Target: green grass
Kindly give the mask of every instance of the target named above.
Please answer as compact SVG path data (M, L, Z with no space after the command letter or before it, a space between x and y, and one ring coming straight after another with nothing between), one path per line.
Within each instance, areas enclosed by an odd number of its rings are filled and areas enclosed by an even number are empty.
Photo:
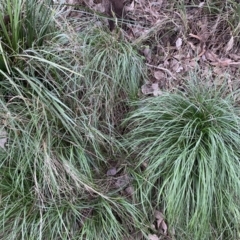
M24 68L21 61L15 59L16 55L22 53L23 51L33 47L37 48L43 46L45 41L52 38L55 30L56 32L52 10L50 6L51 1L48 0L39 2L35 0L24 1L22 0L8 0L6 1L2 1L0 5L0 34L1 38L0 45L0 69L5 72L9 74L13 70L10 70L11 66L15 66L15 68L17 64L20 69Z
M25 72L15 68L11 75L1 72L3 79L0 90L9 94L1 96L1 121L7 133L8 143L5 150L2 149L0 175L2 180L0 188L1 195L0 218L1 230L0 234L3 239L95 239L99 237L110 239L121 239L131 231L140 227L141 213L138 208L120 194L120 189L108 190L109 180L106 176L109 158L115 158L120 146L114 136L108 136L90 120L97 115L94 108L90 109L84 104L89 103L88 91L80 93L76 92L82 82L82 74L74 71L74 66L64 66L64 61L55 55L55 62L48 60L49 54L44 55L42 51L32 51L31 55L19 55L19 59L25 58ZM38 71L33 71L37 65ZM40 69L46 69L42 74ZM55 79L52 82L46 80ZM106 172L100 173L101 169Z
M145 183L139 189L139 196L145 208L154 203L164 209L169 225L180 233L180 228L186 231L185 239L237 239L239 232L239 226L240 210L239 206L240 190L239 160L240 156L239 148L240 140L239 136L240 126L239 107L234 105L234 97L232 93L228 95L221 89L205 87L203 82L197 79L188 84L183 91L177 91L173 93L167 93L155 98L148 98L135 103L136 108L126 120L131 130L126 136L127 144L133 153L137 155L135 161L140 177L145 179ZM147 167L143 172L140 167L144 162Z
M169 1L164 8L164 17L142 34L131 32L118 27L111 33L106 25L107 16L100 14L93 15L93 11L84 12L87 8L81 8L81 17L75 19L67 19L62 6L53 6L50 1L26 1L9 0L0 2L0 135L5 135L5 147L0 149L0 239L12 240L19 239L65 239L125 239L148 239L148 234L161 235L161 231L152 225L157 223L154 214L156 210L164 212L169 236L178 239L239 239L239 194L240 183L238 171L239 163L239 127L240 119L237 93L228 94L225 86L219 89L214 84L205 89L206 83L198 80L186 85L182 91L178 90L164 93L159 97L137 100L142 97L139 90L142 84L154 75L153 69L147 72L141 50L147 45L152 52L153 65L161 64L167 52L174 46L177 36L183 39L190 33L196 34L195 22L185 17L192 5L185 5L184 1ZM212 3L208 0L199 16L221 16L221 22L216 19L208 22L207 27L215 26L208 39L206 45L216 38L215 33L222 28L226 29L227 41L221 41L226 45L230 35L234 37L233 49L238 45L239 19L238 6L230 1ZM107 174L112 168L116 168L116 174ZM139 29L147 28L150 23L146 22ZM4 16L9 16L9 23L4 22ZM196 74L187 77L188 81L198 75ZM201 1L194 1L194 7ZM176 234L171 236L174 228ZM177 11L179 15L171 15Z
M109 35L99 28L89 32L86 28L82 35L75 32L71 29L64 29L55 28L50 37L46 32L51 31L52 25L46 25L46 30L41 37L37 35L37 40L44 40L44 46L37 41L28 45L24 34L24 40L20 35L8 41L7 37L3 34L7 48L2 48L2 54L5 66L0 69L1 82L0 87L0 110L1 128L7 132L7 142L5 149L1 149L0 160L1 193L0 212L0 238L8 240L19 239L122 239L128 236L130 232L141 231L143 216L137 205L121 194L122 189L113 188L115 180L109 178L106 174L109 166L108 161L118 159L119 165L125 161L119 157L121 147L114 125L123 118L124 108L115 115L113 108L121 109L120 101L127 106L127 97L136 97L138 86L144 74L142 59L129 43L123 43L114 35L109 43ZM49 13L44 20L48 23L53 19ZM26 19L34 26L35 18L27 17ZM35 8L33 1L32 6L20 5L24 8ZM102 53L105 45L110 48ZM40 14L42 10L34 9ZM15 43L20 48L15 48ZM124 169L123 174L128 174ZM102 45L98 45L98 40Z
M124 41L116 34L111 35L108 33L96 28L95 29L87 30L80 35L83 37L83 66L84 64L83 74L86 80L84 84L89 91L90 88L89 97L94 104L97 114L96 119L99 121L94 124L101 124L100 128L107 126L106 127L108 134L111 134L111 129L117 128L126 112L127 107L126 102L130 99L136 99L138 91L138 87L144 78L146 77L145 72L145 67L141 58L137 52L129 43Z

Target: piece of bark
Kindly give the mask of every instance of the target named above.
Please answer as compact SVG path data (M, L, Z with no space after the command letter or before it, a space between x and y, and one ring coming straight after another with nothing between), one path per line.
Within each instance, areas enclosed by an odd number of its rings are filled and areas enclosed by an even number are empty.
M119 18L123 18L124 16L124 0L109 0L110 3L109 8L109 15L113 18L115 13L115 17ZM114 20L109 20L109 25L111 32L114 29L115 25L115 24Z
M110 0L111 5L111 9L116 15L116 17L121 18L123 17L124 1L122 0Z

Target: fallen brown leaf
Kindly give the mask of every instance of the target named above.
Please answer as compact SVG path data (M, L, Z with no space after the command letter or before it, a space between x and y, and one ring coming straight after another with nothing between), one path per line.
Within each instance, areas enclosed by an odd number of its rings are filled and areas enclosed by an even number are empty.
M145 83L147 84L142 85L141 90L144 95L148 95L153 93L153 91L152 87L150 83Z
M126 174L118 177L116 183L115 182L115 187L120 188L124 186L125 186L130 183L130 177Z
M126 6L125 7L125 11L128 12L134 11L135 6L135 2L133 0L132 3L130 5Z
M107 176L112 176L116 175L117 171L117 169L115 167L110 169L107 171Z
M208 60L212 62L214 62L218 61L218 56L216 54L209 50L207 50L204 54L204 55L206 58Z
M181 62L175 59L172 59L170 65L170 66L174 72L178 73L182 71L183 69Z
M125 191L129 196L132 196L134 193L134 187L132 186L130 186L126 188Z
M166 235L167 235L167 230L168 228L165 222L166 221L162 221L161 223L161 227L163 231L163 234Z
M149 63L151 60L151 48L150 50L149 46L146 46L143 51L144 55L146 58Z
M162 230L164 235L167 235L167 232L168 228L166 223L165 223L163 214L159 211L156 210L155 212L155 216L157 223L157 228L161 230Z
M163 92L159 89L158 84L159 83L154 83L153 85L152 83L153 95L156 96L160 96L162 93Z
M179 51L181 49L182 43L182 39L180 38L178 38L176 42L176 47Z
M155 234L149 234L148 236L149 240L160 240L158 236Z
M158 84L159 83L155 83L151 84L147 83L143 85L142 85L141 89L143 94L146 95L153 94L154 96L158 96L162 94L162 91L159 89Z
M174 75L170 72L172 71L170 71L166 68L158 66L151 65L146 63L147 66L158 69L164 71L174 79L176 80L176 76L175 78ZM169 65L168 61L166 61L164 62L165 66L168 66Z
M226 46L225 52L227 53L232 49L234 44L234 39L232 35Z
M163 71L154 71L154 76L157 80L161 80L165 78L165 75Z

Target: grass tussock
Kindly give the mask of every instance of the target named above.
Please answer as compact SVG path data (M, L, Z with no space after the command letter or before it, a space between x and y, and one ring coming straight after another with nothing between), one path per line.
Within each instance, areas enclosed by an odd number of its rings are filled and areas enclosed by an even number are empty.
M95 114L94 109L90 109L84 104L88 99L84 92L78 93L82 75L64 65L64 60L60 62L60 58L55 58L55 62L46 59L50 55L45 55L40 51L32 52L32 55L21 55L20 58L25 58L26 63L23 71L17 68L9 75L1 71L3 80L1 86L1 91L7 94L1 96L1 117L2 127L7 133L7 142L5 149L1 149L1 164L0 173L2 181L0 190L1 192L0 223L2 227L0 232L1 238L6 239L32 238L37 239L97 239L101 231L101 238L122 239L130 230L140 227L141 212L126 199L119 194L118 190L108 192L109 180L103 181L104 177L99 169L107 169L107 159L113 155L113 151L117 152L119 147L118 142L104 134L91 121L91 117ZM67 81L68 87L63 87ZM106 149L110 150L106 156Z
M21 53L24 49L31 48L33 45L38 46L42 46L45 40L50 38L53 34L54 30L54 26L53 15L50 7L52 2L48 0L44 1L37 1L33 0L27 1L19 0L8 0L2 2L0 7L1 11L0 16L0 33L2 38L1 40L4 50L10 55L16 53Z
M131 130L127 135L127 145L131 145L131 151L137 155L136 160L138 172L143 164L147 168L140 173L145 181L144 186L139 188L141 201L146 197L145 206L150 202L154 203L163 208L170 225L176 229L185 229L187 239L237 239L239 232L239 222L240 212L239 205L240 191L239 160L240 156L239 147L240 141L239 136L240 126L239 107L234 105L234 99L233 94L226 96L222 89L205 87L203 83L195 81L187 86L184 90L173 93L164 93L159 97L145 99L134 104L138 108L126 119ZM143 196L143 191L148 195Z
M108 122L108 131L113 127L118 127L126 111L126 103L129 99L133 99L137 97L138 89L136 86L140 86L140 83L145 79L145 68L143 64L143 60L139 55L132 45L124 41L117 34L109 35L109 33L96 28L86 32L81 36L84 36L83 41L83 59L84 67L83 74L85 77L86 88L92 90L89 94L92 102L94 102L94 106L96 109L98 124L105 126Z
M110 189L111 181L106 175L108 167L108 159L115 159L119 153L120 145L115 134L112 108L120 108L119 100L121 95L125 97L120 102L126 102L126 96L136 96L137 87L143 75L142 60L130 44L115 41L112 47L111 58L113 66L107 55L111 52L106 51L101 55L103 48L99 48L97 37L103 46L109 46L107 35L103 30L99 29L92 33L76 34L71 28L71 36L68 31L62 33L55 27L51 40L43 33L44 47L40 44L27 44L27 39L17 38L17 44L24 43L19 51L12 46L12 42L5 41L11 51L2 48L3 56L5 65L0 69L1 82L0 87L0 110L1 128L6 134L6 143L1 149L0 160L1 164L0 169L1 184L0 189L1 196L0 213L0 239L99 239L122 239L131 232L140 231L142 215L138 208L120 193L121 189ZM120 121L123 116L120 110L115 117ZM97 57L92 63L90 58L90 54ZM52 16L48 13L46 22L51 20ZM36 20L29 17L29 21ZM52 30L50 24L48 30ZM89 41L95 39L95 43Z

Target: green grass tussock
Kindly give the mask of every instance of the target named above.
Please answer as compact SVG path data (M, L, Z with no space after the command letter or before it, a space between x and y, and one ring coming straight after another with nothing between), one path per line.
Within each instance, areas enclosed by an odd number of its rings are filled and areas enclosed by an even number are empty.
M86 89L90 90L89 97L94 104L97 116L95 117L99 121L95 123L103 127L108 123L107 127L108 131L119 125L126 111L127 106L126 103L129 99L133 99L137 97L138 87L145 77L145 67L143 64L143 60L139 55L132 45L122 39L116 34L110 34L100 29L94 28L96 29L87 30L80 36L83 37L83 56L82 60L84 65L83 73L85 81Z
M43 46L46 39L51 39L54 34L56 30L53 15L51 8L51 1L47 0L38 2L40 1L31 0L27 1L19 0L7 0L1 2L0 7L0 37L1 35L0 50L1 54L0 59L0 65L1 69L9 73L11 65L16 65L17 63L15 55L20 53L29 48Z
M99 169L107 169L107 160L114 153L109 150L108 155L106 155L105 145L110 145L109 149L116 151L119 147L117 143L92 125L90 119L92 114L82 102L85 97L78 98L73 90L78 88L75 84L83 76L61 65L57 65L39 56L37 58L33 56L26 63L26 74L19 69L15 69L11 76L3 74L4 81L2 81L1 90L9 95L2 95L0 105L0 115L2 126L7 133L8 142L0 157L1 165L0 169L1 183L0 190L1 194L0 217L1 230L0 235L3 239L85 239L97 239L101 228L102 238L121 239L126 236L129 229L134 229L140 224L141 214L138 209L116 191L108 192L108 180L102 181L106 177L101 175ZM31 75L27 69L36 65L50 70L40 76L40 71ZM50 86L42 80L48 78L57 80L52 82ZM65 80L69 82L69 88L61 88ZM68 72L72 72L71 78L67 78Z
M127 142L133 153L137 154L136 163L138 167L135 171L139 171L142 164L148 167L141 173L145 183L140 189L139 197L148 199L144 203L151 202L164 209L169 225L177 230L184 229L187 239L237 239L239 232L240 206L239 208L240 186L239 161L240 157L239 144L240 124L239 107L234 105L234 94L225 95L223 89L209 88L204 83L195 81L187 85L184 91L177 91L173 93L165 93L158 97L144 99L133 104L137 107L126 120L131 130L126 136Z
M110 185L115 185L106 176L109 158L114 160L119 154L121 147L114 129L114 124L122 119L124 112L119 111L113 118L113 109L121 106L118 101L123 96L126 105L127 96L135 96L137 87L143 75L141 67L143 66L142 60L128 43L118 44L116 39L113 48L118 54L111 53L112 66L106 51L99 57L103 48L99 49L99 45L92 44L89 40L99 38L102 44L108 40L107 35L103 30L97 29L92 34L85 32L81 34L72 32L57 33L59 29L55 28L51 36L44 35L44 47L36 42L27 45L27 39L22 39L19 35L16 41L21 50L15 48L8 42L10 51L1 48L5 64L0 70L0 115L1 127L7 135L7 142L4 148L0 148L0 176L1 180L0 191L1 196L0 209L0 238L8 240L19 239L122 239L130 233L140 229L142 216L138 208L120 193L121 189L110 190ZM94 54L102 64L94 63L88 58L88 54ZM46 20L48 23L52 17L49 13ZM53 25L46 25L50 30ZM104 44L109 47L109 41ZM29 21L36 20L29 17Z

